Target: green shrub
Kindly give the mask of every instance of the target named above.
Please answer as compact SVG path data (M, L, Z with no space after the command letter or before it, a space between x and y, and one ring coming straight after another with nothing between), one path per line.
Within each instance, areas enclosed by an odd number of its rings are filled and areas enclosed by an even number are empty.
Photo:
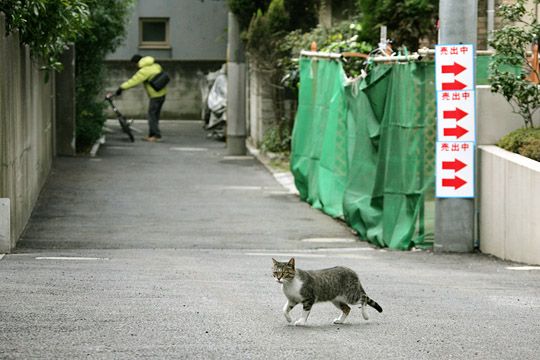
M497 144L500 147L507 150L527 157L540 162L540 128L523 128L514 131L501 138Z
M261 149L265 152L282 153L286 153L290 151L291 135L290 127L284 126L275 125L270 128L265 132L261 146Z
M536 18L536 14L528 12L525 0L516 0L515 3L500 5L497 13L501 19L502 26L494 32L493 39L490 44L496 51L490 66L490 77L491 91L502 94L512 107L514 113L519 114L523 119L526 127L534 127L533 120L533 115L540 107L540 88L528 78L529 73L535 73L536 77L540 75L528 60L527 51L531 43L538 42L538 36L540 28ZM515 74L515 68L521 68L521 74ZM540 2L535 0L536 4Z
M125 34L125 25L132 0L85 0L90 7L90 14L88 26L75 43L76 54L76 139L78 151L85 152L101 135L101 131L106 118L104 112L104 87L106 72L104 61L107 53L112 52L121 42Z
M246 30L248 27L253 16L259 11L266 11L271 0L227 0L230 11L237 15L240 26L242 30Z
M388 29L388 36L393 39L398 46L406 46L409 50L416 51L419 45L420 40L426 38L432 41L436 41L436 20L438 17L438 10L439 0L357 0L358 8L362 15L363 32L360 38L373 44L379 43L379 31L380 25L386 25Z
M89 6L85 0L0 0L0 10L6 14L6 31L10 34L15 28L19 30L21 42L29 45L33 57L42 61L44 68L51 70L58 70L62 68L59 58L69 43L76 41L80 33L85 30L88 24L89 12Z

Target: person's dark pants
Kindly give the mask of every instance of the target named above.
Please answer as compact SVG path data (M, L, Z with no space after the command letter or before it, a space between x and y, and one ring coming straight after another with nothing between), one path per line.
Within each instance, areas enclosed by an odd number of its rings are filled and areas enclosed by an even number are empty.
M154 98L150 98L148 117L149 133L149 137L154 137L161 138L161 133L159 127L159 122L161 109L165 100L165 96Z

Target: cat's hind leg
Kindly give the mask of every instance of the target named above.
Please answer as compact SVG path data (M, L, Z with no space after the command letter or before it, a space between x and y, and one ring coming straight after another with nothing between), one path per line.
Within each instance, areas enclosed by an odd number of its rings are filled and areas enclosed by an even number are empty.
M291 302L289 299L285 304L283 309L283 313L288 323L292 322L292 319L289 313L297 304L298 303Z
M342 324L350 313L351 309L348 305L342 302L337 301L333 301L334 306L335 306L342 311L341 315L332 322L335 324Z

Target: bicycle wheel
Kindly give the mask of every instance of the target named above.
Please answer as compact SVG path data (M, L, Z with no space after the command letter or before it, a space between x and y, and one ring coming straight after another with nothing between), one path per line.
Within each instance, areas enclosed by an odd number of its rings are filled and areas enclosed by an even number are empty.
M125 117L123 116L119 116L118 119L123 132L127 134L131 142L134 142L135 140L130 127Z

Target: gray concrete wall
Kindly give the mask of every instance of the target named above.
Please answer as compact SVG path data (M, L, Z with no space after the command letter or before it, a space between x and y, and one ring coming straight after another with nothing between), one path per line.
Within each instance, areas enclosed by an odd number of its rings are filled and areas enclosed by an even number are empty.
M138 0L133 7L127 30L127 36L122 46L107 57L107 64L109 69L108 90L114 90L137 70L127 61L136 53L155 57L172 76L168 96L161 114L163 119L201 119L201 97L199 85L200 79L208 72L218 70L226 60L228 7L225 0L208 0L204 1L182 0ZM148 17L169 18L170 38L170 48L166 49L155 48L151 49L139 47L139 19ZM118 108L130 118L146 118L148 100L142 87L138 87L124 93L118 101ZM108 116L113 116L112 111Z
M496 144L501 137L512 131L524 126L524 121L520 115L513 113L511 106L501 94L491 93L489 85L477 86L477 143L480 145L489 145ZM534 124L540 124L540 112L537 112L534 117Z
M161 113L161 119L201 120L201 98L200 83L206 74L220 69L224 62L216 61L175 61L158 59L158 61L171 76L167 97ZM115 102L122 113L129 118L140 119L146 119L149 101L144 89L141 85L124 92ZM113 91L117 89L119 85L133 75L137 69L128 61L107 61L108 74L107 89ZM113 114L109 109L109 117L114 118Z
M0 252L8 252L14 248L16 241L23 231L51 168L54 151L54 75L45 83L45 74L31 59L28 47L20 45L18 33L14 33L6 37L4 33L4 18L0 15L0 52L2 56L0 63L0 141L0 196L2 207L9 205L9 212L6 216L6 209L0 210L0 226L9 223L9 232L2 230L1 234L9 233L9 239L4 236L0 237Z
M514 261L540 265L540 223L539 219L540 207L540 162L535 161L504 150L495 146L479 146L479 152L481 177L480 182L480 248L482 252L494 255L500 258Z
M249 79L248 84L249 92L248 119L247 117L248 127L248 135L252 144L258 148L261 146L265 133L271 125L275 123L276 116L271 92L272 90L269 85L268 75L262 71L258 70L255 64L249 63Z
M133 54L150 55L163 59L170 59L188 61L224 61L226 57L227 37L227 17L228 11L226 0L137 0L134 6L128 25L128 32L124 43L112 54L108 56L108 60L129 60ZM148 17L169 18L171 49L139 49L139 17Z
M514 113L512 108L502 95L491 93L489 86L477 86L477 137L479 146L478 155L478 196L477 203L479 215L478 219L480 251L505 259L534 264L540 264L540 223L537 216L540 210L540 191L537 186L540 182L540 163L506 151L493 145L503 136L514 130L525 126L522 117ZM534 123L540 124L540 113L536 113Z

